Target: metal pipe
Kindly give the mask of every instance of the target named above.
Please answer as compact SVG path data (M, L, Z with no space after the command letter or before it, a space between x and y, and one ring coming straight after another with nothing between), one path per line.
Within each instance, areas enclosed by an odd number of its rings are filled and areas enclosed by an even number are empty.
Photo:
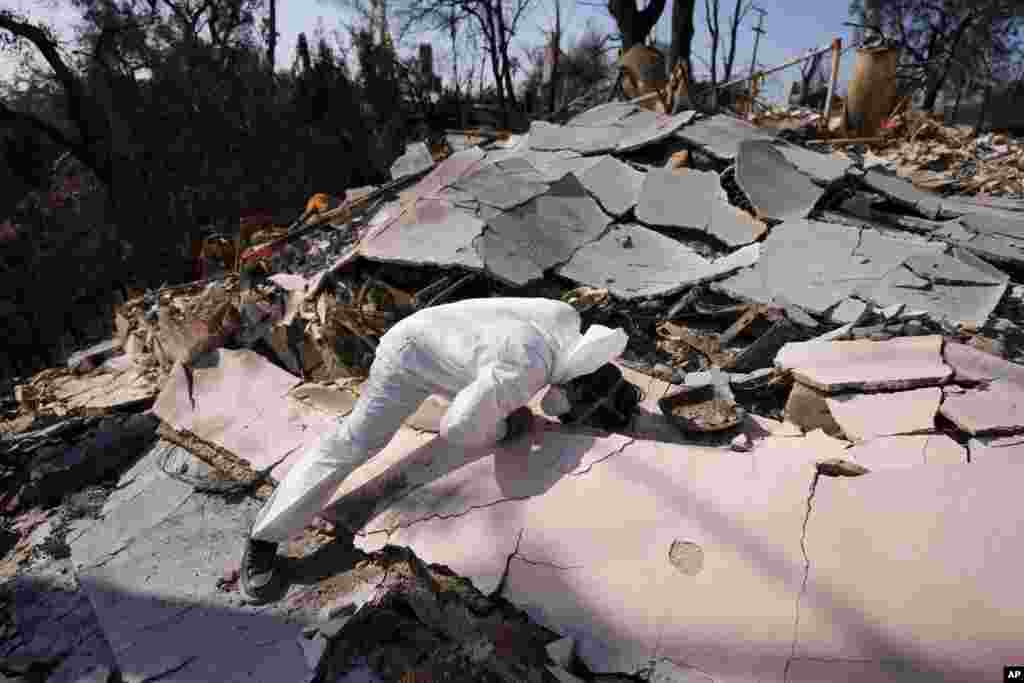
M766 76L807 60L815 55L827 52L833 49L831 42L828 46L814 50L800 57L791 60L781 65L760 71L754 74L754 76ZM718 85L717 89L726 88L750 80L752 76L745 76L726 83Z
M823 123L827 128L831 115L833 101L838 79L840 63L840 59L842 52L842 41L840 37L833 40L832 48L833 52L832 61L832 65L826 103L825 104Z

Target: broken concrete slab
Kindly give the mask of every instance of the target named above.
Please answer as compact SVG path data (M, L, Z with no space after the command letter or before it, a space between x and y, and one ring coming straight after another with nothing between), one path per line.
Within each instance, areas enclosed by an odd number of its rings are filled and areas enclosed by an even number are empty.
M1006 436L1002 437L982 437L974 438L969 441L970 460L971 464L992 465L1015 465L1024 464L1024 436Z
M289 390L301 383L300 379L273 365L254 352L246 350L234 351L222 349L203 356L193 367L191 383L183 369L178 365L168 379L153 409L154 413L176 431L186 431L225 450L248 463L256 471L276 464L272 474L279 479L304 449L312 445L320 434L333 427L336 419L288 396Z
M611 156L606 156L577 176L586 189L598 202L605 211L614 217L621 217L636 205L646 175Z
M745 140L739 144L736 162L736 181L750 200L760 217L783 221L805 218L809 214L823 194L822 190L813 184L809 178L798 171L769 140Z
M953 465L945 467L915 467L857 477L818 481L806 529L806 587L797 608L793 655L796 659L857 660L865 669L857 680L907 681L935 679L953 681L981 681L1019 653L1017 634L1024 630L1024 596L1014 590L1019 574L1014 567L1015 544L995 541L1015 537L1021 522L1019 509L1005 504L1014 497L1023 468ZM969 639L951 631L939 614L956 614L959 625L983 636ZM827 680L836 680L823 670Z
M571 119L567 124L574 126L605 126L615 124L638 111L639 106L626 102L609 102L592 108Z
M435 163L426 144L421 141L407 145L405 153L398 158L390 167L391 179L396 180L423 172L431 168Z
M1024 226L1020 214L988 212L990 213L972 213L961 216L958 220L961 225L973 232L985 235L993 235L1016 239L1024 239Z
M662 169L651 169L644 178L636 209L636 218L647 225L682 227L705 232L711 223L712 201L719 190L719 179L716 173L684 169L672 170Z
M439 200L422 200L416 204L416 222L386 231L364 242L360 250L365 257L377 261L415 265L459 266L472 269L483 269L483 263L473 247L473 242L483 231L485 225L483 221L465 212L450 207L446 202Z
M997 434L1014 434L1024 432L1024 387L1015 383L1003 380L996 380L985 386L959 393L946 392L940 413L955 424L963 431L973 436Z
M828 394L796 381L793 386L788 397L784 410L786 421L807 431L821 430L827 434L834 435L842 434L842 429L836 421L831 412L827 400Z
M853 441L867 441L877 437L930 431L935 428L934 419L942 399L942 390L938 386L891 393L869 394L842 394L826 397L829 411L841 428L846 437Z
M867 187L886 196L913 210L920 211L926 218L937 219L941 214L941 205L939 196L919 190L910 182L893 174L873 168L865 173L862 180Z
M843 301L835 308L831 312L829 317L833 322L843 324L858 323L864 319L869 308L868 304L860 300L851 298Z
M967 450L946 434L923 434L921 435L902 435L878 437L854 446L846 452L846 457L874 472L931 464L955 465L967 463Z
M579 248L599 238L605 231L611 220L587 193L575 176L569 175L553 185L549 192L520 207L489 220L483 233L475 242L475 248L488 272L500 279L515 285L524 285L543 276L544 272L551 267L567 262Z
M547 454L550 431L537 451L528 458L498 455L478 460L416 490L416 501L395 500L380 516L405 515L408 508L436 513L396 529L388 541L412 546L419 555L434 554L481 586L493 586L510 560L505 595L541 623L577 640L579 656L596 672L634 672L649 664L652 642L660 641L659 655L683 659L714 675L735 666L737 653L748 653L740 666L749 671L781 669L790 645L783 624L792 625L792 605L799 588L800 566L799 535L807 489L820 447L782 449L770 439L750 455L726 457L719 451L640 441L603 448L607 455L524 500L509 495L497 504L469 506L492 499L478 493L507 487L517 479L550 481L539 461L565 458ZM773 551L793 559L773 566L768 583L761 567L727 536L725 529L754 529L742 535L757 544L771 537ZM753 652L739 645L747 628L752 603L770 643ZM698 546L704 566L683 562L686 572L664 558L677 540ZM626 595L610 586L623 575L644 576L643 590ZM613 511L608 500L640 501L625 518ZM356 542L369 549L384 541L360 536ZM706 643L695 663L692 658L695 641ZM592 493L604 501L599 507L585 504ZM578 434L571 442L590 449ZM488 543L467 542L486 534ZM723 616L723 604L738 607ZM521 474L509 478L514 463Z
M739 247L750 244L761 238L768 230L768 226L742 209L732 206L720 191L710 200L711 208L711 214L707 232L729 247Z
M529 135L529 145L531 150L548 151L570 150L582 154L593 154L609 152L615 150L619 140L623 138L627 130L617 125L593 126L561 126L541 121L534 121L531 125Z
M980 350L968 345L947 341L943 350L945 361L954 369L954 381L970 383L990 382L994 380L1004 380L1024 387L1024 366L1007 361L1000 357Z
M801 172L822 184L829 184L843 177L854 165L846 155L836 153L830 154L823 154L800 146L777 142L776 147L786 160Z
M648 116L651 112L642 111L634 113L617 123L627 130L618 141L616 151L620 153L631 151L662 141L692 121L696 115L695 111L690 110L673 115L656 114L648 120Z
M891 391L942 385L952 374L952 370L943 362L941 354L942 336L927 336L899 338L881 342L863 340L828 342L809 341L786 344L775 359L775 366L781 369L792 371L799 381L825 392L836 393L844 390Z
M523 204L548 190L549 186L544 180L543 176L524 159L514 158L507 161L484 165L460 177L451 187L456 191L468 193L481 203L502 210L507 210Z
M740 143L746 140L766 140L774 137L771 133L731 116L720 114L694 122L677 132L677 137L704 149L717 158L724 161L731 161L736 158Z
M558 274L581 284L608 289L614 296L627 300L671 294L716 275L721 271L689 247L642 226L625 224L614 226L601 238L581 247L566 264L557 269Z

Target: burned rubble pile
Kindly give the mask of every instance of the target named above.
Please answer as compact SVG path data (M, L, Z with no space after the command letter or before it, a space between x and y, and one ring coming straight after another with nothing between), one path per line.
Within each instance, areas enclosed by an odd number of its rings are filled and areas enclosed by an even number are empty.
M900 624L889 641L857 619L829 615L828 586L849 586L866 561L854 535L828 533L842 519L900 517L909 485L963 490L962 507L984 515L1011 478L988 466L1024 463L1022 287L1024 204L926 192L857 153L820 153L728 115L659 114L614 101L587 110L564 125L536 122L523 135L451 136L452 155L438 162L423 144L412 144L392 168L392 184L350 191L344 204L310 215L252 247L213 278L147 292L117 307L114 338L18 385L0 425L6 570L3 676L31 680L222 680L245 670L267 681L578 680L830 680L819 664L832 657L848 676L871 679L906 639L927 643L907 666L956 673L947 680L971 680L1009 650L997 641L984 653L951 640L895 596L913 588L899 576L872 598L865 621ZM615 434L543 419L527 444L458 453L437 436L444 400L428 400L380 455L348 478L329 512L287 554L315 558L281 606L259 610L243 605L237 591L238 546L261 503L299 455L352 408L380 337L403 316L444 302L491 296L543 296L573 303L586 322L624 328L631 339L619 365L645 396L629 428ZM980 542L961 524L912 561L942 566L936 586L968 570L969 552L943 554L961 541L973 549ZM965 589L969 619L987 619L986 599L1010 580L985 560L987 582ZM906 518L904 533L924 533L954 513L937 497ZM87 651L59 638L55 612L72 608L90 636ZM996 635L1024 627L1019 599L991 627ZM759 546L769 571L741 553L739 547ZM992 534L1005 532L1016 518L992 520ZM634 510L610 518L615 499ZM928 588L919 599L953 599Z

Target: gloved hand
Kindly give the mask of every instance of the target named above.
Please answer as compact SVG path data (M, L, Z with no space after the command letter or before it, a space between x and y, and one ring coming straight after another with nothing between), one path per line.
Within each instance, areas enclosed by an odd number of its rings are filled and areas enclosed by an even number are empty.
M506 433L501 442L507 442L515 440L527 433L530 429L533 419L533 415L529 407L523 406L511 413L506 419Z

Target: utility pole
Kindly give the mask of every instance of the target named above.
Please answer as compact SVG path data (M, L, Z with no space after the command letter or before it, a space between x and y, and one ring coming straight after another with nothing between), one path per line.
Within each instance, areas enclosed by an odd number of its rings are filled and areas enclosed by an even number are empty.
M749 78L750 82L749 87L751 98L753 98L753 81L756 70L757 62L757 54L761 35L765 33L763 26L764 18L767 12L763 9L752 5L751 10L759 14L758 25L752 29L755 34L755 40Z

